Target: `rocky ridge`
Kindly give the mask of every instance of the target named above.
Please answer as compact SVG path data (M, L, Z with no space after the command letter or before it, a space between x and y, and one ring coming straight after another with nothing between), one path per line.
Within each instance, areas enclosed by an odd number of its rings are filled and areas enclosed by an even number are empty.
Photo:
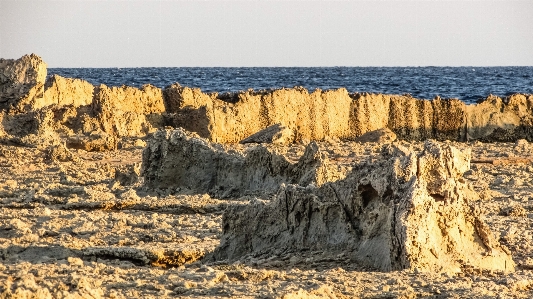
M457 100L418 100L409 96L350 94L345 89L309 92L302 88L256 91L251 90L230 94L206 94L197 89L173 85L162 90L146 84L143 88L95 86L81 80L46 76L46 66L37 55L27 55L18 60L1 60L0 92L0 210L0 298L200 297L269 298L355 298L469 297L490 298L495 296L529 298L533 288L531 176L530 95L516 95L503 99L491 96L481 103L469 106ZM470 140L493 141L487 144Z
M230 94L204 93L199 89L181 86L177 83L162 89L148 85L138 88L124 86L120 87L94 86L84 80L64 78L56 75L46 78L46 63L33 53L16 60L0 60L0 101L1 137L4 143L16 142L30 146L40 146L44 144L66 142L68 147L98 151L115 149L122 139L141 138L164 126L181 127L213 142L222 143L248 142L253 140L261 142L254 134L267 129L279 143L304 142L333 139L354 140L366 133L387 129L393 132L398 139L416 141L429 139L458 141L477 140L486 142L499 141L533 140L532 119L533 95L516 94L505 98L490 96L477 104L467 105L456 99L435 99L431 100L415 99L408 95L393 95L358 93L349 93L344 89L311 92L300 87L258 91L248 90ZM34 140L44 138L50 141L41 143ZM261 138L268 140L264 131Z
M384 153L374 159L354 166L351 172L341 179L331 181L319 187L295 185L282 186L271 202L256 201L249 205L229 209L223 216L223 236L220 245L214 253L216 259L235 259L247 255L279 254L286 251L322 251L333 255L342 254L346 257L374 268L386 271L404 269L438 272L444 271L459 272L466 266L486 270L514 271L514 264L506 247L499 244L488 227L469 203L477 200L478 194L465 183L462 174L469 169L470 152L461 153L458 149L427 141L419 154L395 147L384 148Z

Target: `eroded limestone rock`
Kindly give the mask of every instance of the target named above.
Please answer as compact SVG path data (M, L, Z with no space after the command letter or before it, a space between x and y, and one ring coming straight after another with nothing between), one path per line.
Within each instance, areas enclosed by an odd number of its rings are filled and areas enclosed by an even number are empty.
M48 162L60 161L62 162L73 161L77 160L77 158L71 151L66 148L65 144L62 143L54 146L50 146L45 152L45 160Z
M3 128L0 132L0 138L4 143L34 147L41 147L45 148L52 145L56 145L60 143L59 133L61 125L57 122L53 111L48 108L24 113L14 113L11 111L10 113L0 112L0 122Z
M94 87L93 85L86 81L78 79L64 78L58 75L54 75L46 80L45 87L44 96L41 100L36 102L32 109L37 109L51 105L66 106L72 106L76 108L82 106L87 106L91 104L93 99Z
M384 129L375 130L375 131L368 132L359 137L354 141L356 141L365 143L366 142L388 143L390 143L396 140L397 138L396 134L389 129L388 128L384 128Z
M208 105L210 104L212 100L210 96L204 93L198 88L193 88L181 86L178 82L169 86L164 89L163 93L165 100L165 104L167 112L174 113L179 111L187 107L193 108L197 108Z
M307 140L322 140L327 137L346 138L350 137L349 119L350 111L346 108L350 106L351 99L346 89L323 91L317 90L312 93L301 87L262 91L249 90L231 94L216 94L208 95L203 93L198 89L192 89L173 84L165 90L167 105L169 112L173 112L169 121L174 127L178 126L197 133L202 137L218 143L236 143L258 132L276 124L281 123L290 130L294 132L294 141Z
M505 98L490 96L479 104L468 105L456 99L442 99L438 97L433 100L416 99L408 95L395 95L360 93L349 93L346 89L309 91L302 87L255 91L251 89L233 93L204 93L198 88L183 87L176 83L162 90L149 84L139 88L124 86L120 87L94 86L84 80L64 78L54 75L46 80L46 65L38 55L32 54L13 60L0 59L0 114L1 122L0 135L2 143L41 146L39 140L51 141L50 137L59 136L64 142L66 136L77 136L85 140L87 136L106 134L115 138L143 137L159 128L167 126L181 127L213 142L223 143L258 142L286 143L331 140L354 140L369 132L390 129L400 140L419 141L429 139L463 141L467 140L498 141L533 140L533 95L516 94ZM30 119L36 115L45 115L53 112L52 124ZM43 134L24 133L37 130ZM279 131L278 124L282 124L286 128Z
M461 152L453 147L427 141L422 152L411 152L401 147L389 146L382 154L382 158L356 165L346 178L326 183L319 187L292 185L283 186L271 202L256 200L249 205L230 208L223 216L223 235L221 243L213 255L217 259L238 259L246 255L279 254L283 252L298 252L302 250L318 250L334 255L342 253L359 262L381 270L416 269L423 271L437 271L456 272L469 267L492 270L514 271L514 263L507 250L499 244L477 211L468 204L479 196L463 179L462 174L469 169L470 152Z
M240 141L241 144L252 143L270 143L284 145L292 143L293 139L294 139L294 135L293 131L284 126L280 124L275 124L264 129Z
M468 140L496 141L502 141L507 142L522 139L533 140L533 95L526 95L516 94L504 99L494 96L490 96L480 103L473 105L468 105L466 109L467 115L466 119L467 133Z
M297 163L293 164L283 156L275 153L262 146L253 147L243 152L227 151L219 145L211 143L195 134L180 129L176 130L158 130L149 141L143 153L143 173L147 186L155 188L182 188L194 193L207 193L219 197L228 197L241 196L247 194L268 194L276 192L282 183L294 183L304 186L311 184L321 185L325 182L335 180L343 176L342 172L330 164L327 158L314 142L308 145L304 154Z
M43 97L44 87L47 71L47 65L39 56L32 54L30 55L25 55L17 60L0 58L0 110L6 109L25 110L31 109L34 102L39 100Z
M95 95L93 101L93 112L101 125L103 131L110 135L124 137L130 137L143 136L152 130L152 126L149 120L146 116L152 114L164 113L165 109L162 92L159 88L149 85L145 85L140 89L125 86L121 87L108 87L104 85L100 85L95 91Z

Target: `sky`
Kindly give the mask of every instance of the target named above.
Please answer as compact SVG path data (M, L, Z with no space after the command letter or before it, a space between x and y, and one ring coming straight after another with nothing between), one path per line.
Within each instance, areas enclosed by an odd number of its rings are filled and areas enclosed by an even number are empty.
M106 0L33 1L27 0L0 0L0 57L14 59L33 52L43 58L50 67L139 67L284 66L533 66L533 0L475 1L445 1L437 0L415 1L402 0L388 1L209 1Z

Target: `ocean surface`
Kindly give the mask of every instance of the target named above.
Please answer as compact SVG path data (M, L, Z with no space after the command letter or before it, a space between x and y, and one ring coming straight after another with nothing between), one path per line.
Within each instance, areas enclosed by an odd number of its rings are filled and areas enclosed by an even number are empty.
M414 98L431 99L438 95L443 98L458 98L470 104L491 94L503 97L515 93L533 93L533 67L238 67L226 68L181 67L177 68L48 68L48 75L57 74L64 77L85 79L94 85L104 84L110 86L118 86L125 85L139 87L147 83L163 88L178 81L182 86L199 87L205 92L233 92L251 88L255 90L302 86L311 91L317 88L324 90L344 87L350 92L368 92L394 94L411 94Z

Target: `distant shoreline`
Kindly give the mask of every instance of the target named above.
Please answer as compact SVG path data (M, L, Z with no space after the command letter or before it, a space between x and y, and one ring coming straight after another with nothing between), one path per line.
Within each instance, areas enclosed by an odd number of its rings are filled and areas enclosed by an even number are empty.
M207 67L176 67L116 68L48 68L49 76L56 74L65 77L84 79L94 85L120 86L124 85L138 88L145 84L151 84L162 89L178 81L181 85L199 88L204 92L236 92L249 89L260 90L266 89L289 88L296 86L302 86L311 91L317 88L323 90L345 88L350 92L363 92L393 94L409 94L418 99L432 99L438 96L442 98L455 98L468 103L474 103L490 95L505 97L517 93L533 93L533 67L524 67Z

